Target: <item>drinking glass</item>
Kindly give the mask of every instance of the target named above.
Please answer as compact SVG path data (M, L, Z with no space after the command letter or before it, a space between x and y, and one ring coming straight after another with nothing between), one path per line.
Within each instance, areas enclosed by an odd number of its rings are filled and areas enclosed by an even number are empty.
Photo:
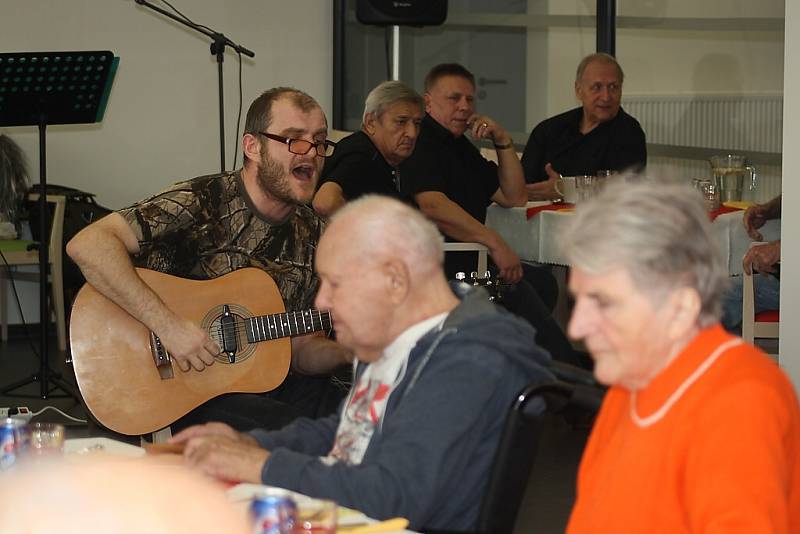
M578 194L578 201L583 201L590 200L595 195L597 182L597 177L592 175L582 175L576 177L576 183Z
M64 425L52 423L35 423L30 426L30 444L27 452L30 457L45 457L61 455L63 451L65 435Z
M611 170L598 170L596 174L596 178L595 191L598 195L608 183L610 178L616 173Z
M296 499L297 505L297 514L293 530L293 534L334 534L337 529L337 506L335 502L330 500L303 498Z
M720 198L720 188L717 184L710 181L701 181L700 186L704 201L707 211L714 211L720 208L721 203Z

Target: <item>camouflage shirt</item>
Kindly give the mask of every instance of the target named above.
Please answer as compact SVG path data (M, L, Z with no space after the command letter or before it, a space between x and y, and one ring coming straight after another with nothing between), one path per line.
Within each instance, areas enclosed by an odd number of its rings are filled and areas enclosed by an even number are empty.
M119 212L131 226L139 242L140 252L133 257L134 265L181 277L200 280L211 279L244 267L257 267L263 269L275 280L288 311L311 308L318 286L318 279L313 271L313 257L324 223L308 206L300 206L283 222L276 224L263 219L254 208L238 171L200 177L179 183L164 191Z

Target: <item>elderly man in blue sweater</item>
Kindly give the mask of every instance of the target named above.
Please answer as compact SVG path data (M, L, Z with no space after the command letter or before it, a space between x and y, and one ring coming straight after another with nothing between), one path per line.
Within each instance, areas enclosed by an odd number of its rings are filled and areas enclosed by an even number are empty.
M474 530L480 503L507 412L517 393L531 380L548 376L546 353L535 346L532 327L491 303L482 289L448 284L443 272L443 240L436 227L416 211L393 199L369 196L348 205L335 215L319 243L315 263L322 283L316 301L318 308L332 310L338 341L354 351L356 382L336 415L320 420L301 419L278 431L255 430L243 435L218 422L189 428L172 438L176 442L187 442L184 454L189 462L209 474L226 479L258 482L290 489L315 497L331 499L376 518L407 516L413 529Z

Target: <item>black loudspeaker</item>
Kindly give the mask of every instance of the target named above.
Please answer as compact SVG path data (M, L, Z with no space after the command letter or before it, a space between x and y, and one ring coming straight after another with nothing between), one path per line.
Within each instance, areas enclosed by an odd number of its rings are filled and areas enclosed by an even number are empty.
M364 24L385 26L394 25L427 26L444 24L447 14L447 0L357 0L357 6L356 13L358 21Z

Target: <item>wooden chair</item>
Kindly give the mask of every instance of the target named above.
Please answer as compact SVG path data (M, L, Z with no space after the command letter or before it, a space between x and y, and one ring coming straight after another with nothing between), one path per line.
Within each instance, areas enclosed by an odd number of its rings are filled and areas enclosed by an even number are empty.
M742 338L749 343L754 343L755 338L764 338L777 339L779 336L779 329L780 321L779 310L766 310L755 314L753 276L743 272Z
M462 243L454 242L446 242L444 245L444 249L445 253L450 252L478 252L478 260L475 272L481 277L488 271L488 248L483 244L475 242L466 242ZM464 273L468 275L471 273Z
M62 255L63 225L66 201L65 196L47 195L46 202L54 205L48 251L50 270L51 297L50 305L54 310L59 348L62 352L66 351L66 340L65 313L62 266ZM0 246L5 260L0 259L0 320L2 341L6 341L8 337L7 310L8 300L5 279L32 281L39 282L39 272L18 272L10 273L11 267L25 265L39 265L39 258L38 249L27 249L35 242L22 240L0 242ZM32 202L37 202L40 194L29 194L28 199Z

